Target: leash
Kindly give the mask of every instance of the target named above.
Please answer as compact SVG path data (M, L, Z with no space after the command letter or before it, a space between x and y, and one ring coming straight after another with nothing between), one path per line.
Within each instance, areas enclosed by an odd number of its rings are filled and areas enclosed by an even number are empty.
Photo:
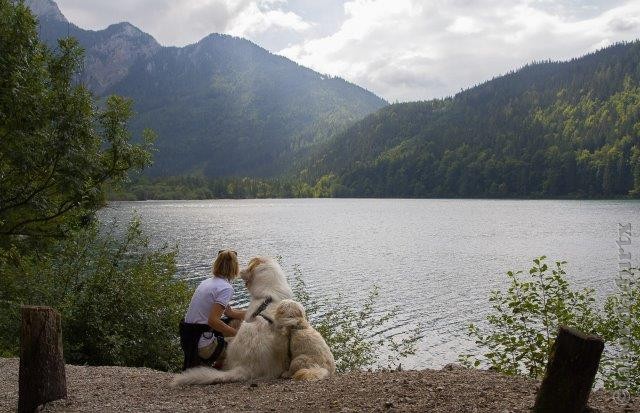
M252 319L256 317L261 314L260 313L265 310L268 306L270 304L273 302L273 298L270 296L268 296L252 315L251 317ZM273 323L272 319L270 323Z
M265 319L268 323L273 325L274 323L274 321L269 317L261 313L256 316L259 316Z

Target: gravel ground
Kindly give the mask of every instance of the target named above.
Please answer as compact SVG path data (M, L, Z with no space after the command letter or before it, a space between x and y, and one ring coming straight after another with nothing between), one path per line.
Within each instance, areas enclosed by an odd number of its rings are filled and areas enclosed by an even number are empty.
M182 412L212 410L251 412L274 411L319 411L352 412L368 411L399 412L527 412L533 403L539 383L523 378L508 377L493 372L458 368L435 370L392 372L361 372L338 375L320 382L303 383L286 380L274 380L204 386L193 386L175 389L170 387L171 374L144 368L100 367L67 365L68 399L47 404L42 411L49 412L75 412L108 411L129 412L152 411ZM0 411L15 411L17 407L18 387L18 359L0 359ZM640 398L632 399L622 405L609 392L597 391L591 396L590 405L593 410L605 412L640 412Z

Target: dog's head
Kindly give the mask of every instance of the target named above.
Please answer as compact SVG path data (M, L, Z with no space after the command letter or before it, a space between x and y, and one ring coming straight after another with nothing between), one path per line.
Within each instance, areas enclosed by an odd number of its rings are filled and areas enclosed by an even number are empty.
M266 257L255 257L250 260L248 266L240 271L240 275L252 297L258 298L270 296L275 299L280 299L291 298L293 294L284 274L280 266L274 259Z
M280 302L276 308L274 320L276 326L285 332L290 328L305 328L308 324L304 307L299 303L290 299L285 299Z
M252 280L254 276L254 272L258 266L267 262L267 259L263 257L255 257L250 259L247 267L242 269L239 274L241 278L245 281L246 284L249 284Z

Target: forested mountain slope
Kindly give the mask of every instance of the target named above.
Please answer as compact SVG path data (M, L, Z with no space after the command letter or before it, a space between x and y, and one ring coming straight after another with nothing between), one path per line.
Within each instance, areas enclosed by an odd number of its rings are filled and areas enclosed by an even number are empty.
M163 48L150 58L139 60L124 78L106 92L133 97L139 114L134 126L151 125L163 137L158 142L157 165L155 173L165 175L199 171L210 177L238 175L245 176L268 176L286 171L292 158L302 149L325 140L345 127L384 105L383 101L369 92L338 78L328 78L294 63L285 58L271 54L247 40L221 35L210 35L197 43L183 48Z
M332 184L334 194L345 196L417 197L540 197L582 196L599 197L637 195L640 191L640 41L612 46L589 55L566 62L547 62L532 64L443 100L396 104L386 107L362 120L338 136L314 155L301 169L300 177L313 182L322 176Z
M312 146L325 140L354 122L384 106L386 102L368 91L338 78L329 78L282 57L275 55L244 39L214 34L186 47L162 47L150 36L128 23L118 23L99 31L84 30L68 22L52 0L30 0L26 2L40 18L40 37L50 45L55 45L58 38L69 35L77 38L86 51L85 67L78 79L100 97L114 93L133 98L136 114L130 127L135 134L147 126L157 131L155 162L149 173L155 176L194 174L210 177L233 176L273 176L289 170L292 160Z

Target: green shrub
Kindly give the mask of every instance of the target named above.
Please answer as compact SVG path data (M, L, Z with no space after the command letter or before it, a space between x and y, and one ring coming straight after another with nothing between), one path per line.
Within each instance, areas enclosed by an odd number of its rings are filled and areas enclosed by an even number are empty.
M379 293L378 287L374 286L367 296L360 308L355 309L344 305L344 300L342 295L329 299L320 300L311 296L308 292L299 267L295 267L292 283L295 299L303 304L310 321L323 337L329 346L335 358L337 370L341 372L360 370L367 368L380 368L389 369L396 368L402 359L416 353L417 343L421 336L421 330L420 325L408 333L396 338L387 339L376 333L386 326L392 324L399 311L399 307L379 314L376 311L376 304ZM386 359L382 358L380 354L386 354Z
M494 311L487 318L488 326L484 329L472 324L468 329L468 333L485 352L479 356L467 354L460 357L460 361L467 366L476 366L487 365L495 370L509 375L522 374L532 378L540 378L544 373L550 350L560 324L572 326L584 332L593 333L597 332L599 327L599 318L595 303L594 292L590 288L579 291L572 290L566 280L563 266L567 262L556 262L554 268L550 270L544 256L533 260L534 264L526 275L522 271L508 272L509 286L506 292L492 290L490 300Z
M70 363L84 363L96 365L113 365L144 366L166 370L172 370L180 367L182 359L177 333L177 326L190 300L191 292L186 283L175 279L175 249L152 249L141 232L139 220L134 219L123 237L115 237L113 226L100 234L98 226L75 233L70 237L55 244L44 253L34 252L21 255L16 248L0 253L0 300L3 310L0 319L0 352L4 355L16 355L18 350L19 304L48 305L59 310L62 316L65 359Z
M544 257L534 260L534 265L527 275L520 272L508 272L509 286L506 292L493 291L489 297L494 311L488 316L486 329L470 324L468 331L483 353L479 355L465 354L460 357L460 361L467 366L486 366L506 374L523 374L533 378L541 378L546 367L550 350L560 324L568 325L588 333L596 333L605 339L605 348L600 364L598 380L608 389L622 389L634 394L640 393L640 283L637 275L638 269L621 272L617 283L618 291L608 297L601 309L596 306L593 290L573 291L565 279L564 262L556 262L555 267L550 273Z
M638 269L633 269L621 272L617 283L618 292L608 297L604 305L603 315L599 331L606 341L606 350L600 368L605 387L612 389L625 389L634 394L640 394L640 280L638 276Z

